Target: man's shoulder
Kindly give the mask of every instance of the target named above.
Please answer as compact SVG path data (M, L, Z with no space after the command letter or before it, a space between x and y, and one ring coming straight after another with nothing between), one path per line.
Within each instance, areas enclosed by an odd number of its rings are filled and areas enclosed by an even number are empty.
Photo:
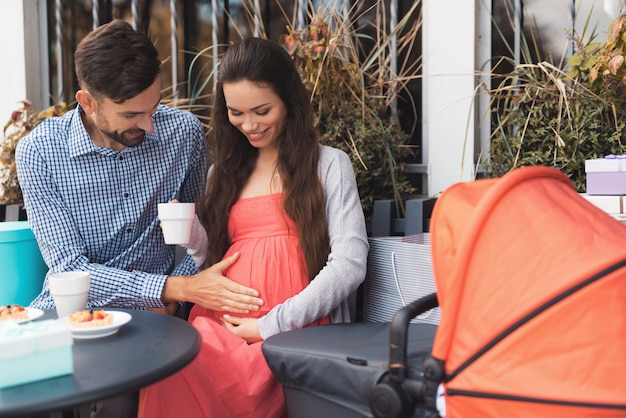
M194 114L187 110L182 109L169 106L170 105L158 104L158 111L157 116L166 119L179 119L186 120L193 123L200 123L198 118Z
M188 138L193 138L196 143L203 137L204 129L199 119L192 113L186 110L159 104L154 120L157 130L166 137L173 135Z
M69 110L65 115L47 118L40 123L29 133L20 140L17 145L18 149L28 147L46 149L50 148L51 143L57 143L67 138L71 127L71 123L75 110Z

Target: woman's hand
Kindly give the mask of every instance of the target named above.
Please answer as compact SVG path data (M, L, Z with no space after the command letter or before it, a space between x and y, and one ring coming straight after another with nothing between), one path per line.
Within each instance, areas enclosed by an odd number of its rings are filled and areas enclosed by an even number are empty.
M226 314L222 318L221 322L229 331L245 340L249 344L262 341L264 340L260 335L256 326L257 318L243 318L231 316Z

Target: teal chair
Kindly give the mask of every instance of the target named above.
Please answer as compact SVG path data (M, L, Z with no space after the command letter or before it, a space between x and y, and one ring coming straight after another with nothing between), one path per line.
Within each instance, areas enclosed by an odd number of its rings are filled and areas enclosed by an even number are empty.
M17 221L13 222L0 222L0 305L16 303L27 307L31 302L41 291L48 268L43 259L33 233L27 221Z

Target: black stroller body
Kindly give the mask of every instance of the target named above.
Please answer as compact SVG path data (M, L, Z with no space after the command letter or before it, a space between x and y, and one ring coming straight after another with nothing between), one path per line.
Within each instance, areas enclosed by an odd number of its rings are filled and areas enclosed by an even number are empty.
M266 340L263 345L263 352L273 373L284 387L288 417L293 418L313 418L328 417L355 418L372 417L371 407L378 408L381 416L392 416L403 409L412 417L437 417L435 410L435 397L440 375L431 380L429 390L432 395L430 400L424 400L427 380L424 375L425 363L431 361L430 354L437 326L426 323L410 323L411 319L437 306L436 294L432 294L401 309L391 323L368 323L364 322L313 327L276 335ZM400 388L404 384L411 393L406 399L397 398L395 388L396 383Z

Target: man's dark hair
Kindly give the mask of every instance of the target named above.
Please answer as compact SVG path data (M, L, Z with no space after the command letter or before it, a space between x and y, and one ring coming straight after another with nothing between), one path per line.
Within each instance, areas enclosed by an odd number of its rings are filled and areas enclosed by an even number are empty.
M115 20L99 27L90 33L80 42L74 55L76 72L81 89L88 90L97 100L104 96L117 103L121 103L138 95L152 85L160 73L160 62L157 51L150 39L123 20Z

